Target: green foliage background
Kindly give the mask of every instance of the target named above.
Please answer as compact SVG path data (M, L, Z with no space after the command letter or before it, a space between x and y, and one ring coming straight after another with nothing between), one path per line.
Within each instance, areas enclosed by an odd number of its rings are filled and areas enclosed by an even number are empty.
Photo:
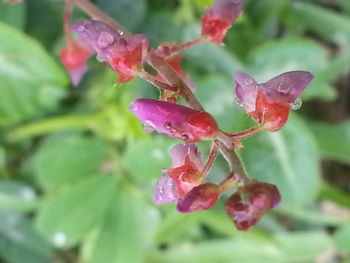
M104 263L312 263L350 263L350 78L350 0L319 1L277 0L245 0L246 10L225 38L225 46L201 45L187 51L183 66L198 85L196 94L207 110L215 116L223 129L235 131L250 127L254 124L243 111L234 105L233 86L233 71L240 70L250 72L261 82L287 70L309 70L317 77L303 95L304 107L297 112L293 112L286 126L278 133L263 133L243 141L245 147L240 152L250 175L260 180L277 184L283 197L282 206L267 215L255 228L245 233L238 232L223 210L223 200L210 211L191 214L178 214L172 204L156 207L151 203L153 187L163 168L170 165L169 148L179 142L158 134L144 134L140 124L128 111L128 104L137 97L157 97L157 90L140 79L127 84L114 86L116 77L105 64L90 59L88 73L77 89L71 88L66 72L58 60L58 51L64 44L62 29L63 1L28 0L21 4L11 5L0 2L0 257L2 262L17 263L65 262ZM199 35L201 14L212 0L94 0L95 4L115 18L130 31L147 34L154 46L164 42L176 41L180 43ZM226 165L220 158L210 174L213 181L225 175ZM74 20L88 18L81 11L75 10ZM345 99L346 110L338 111ZM208 151L208 144L202 143L203 152Z

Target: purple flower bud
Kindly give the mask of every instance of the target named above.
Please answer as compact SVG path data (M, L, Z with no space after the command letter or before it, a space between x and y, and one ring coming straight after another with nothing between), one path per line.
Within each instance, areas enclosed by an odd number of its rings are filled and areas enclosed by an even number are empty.
M176 202L178 199L178 193L175 181L169 176L165 173L157 182L154 194L153 201L156 205L159 205L172 202Z
M308 85L312 81L313 77L311 73L303 71L293 71L284 73L264 83L259 84L250 76L242 72L237 72L235 75L235 90L237 98L240 100L241 105L253 119L259 123L264 124L265 129L272 131L276 131L282 128L288 118L291 107L291 105Z
M168 134L169 136L181 139L187 142L194 142L202 140L215 138L218 131L218 127L214 118L208 113L199 111L180 105L174 103L149 99L137 99L131 104L130 109L136 116L139 119L145 124L153 128L158 132Z
M127 82L134 78L137 74L137 71L141 70L141 67L144 63L148 54L150 47L148 40L144 35L139 34L131 36L127 39L123 37L111 27L103 22L92 20L87 20L74 23L72 27L74 32L78 34L80 38L87 42L98 55L111 66L113 70L119 74L118 82Z
M213 184L202 184L195 187L183 197L179 199L177 205L177 209L179 212L186 213L198 211L205 210L209 209L215 205L219 197L220 193L220 189L217 185Z
M243 0L217 0L212 7L206 11L202 19L202 35L208 37L209 41L213 42L215 44L221 44L223 39L225 36L227 31L232 25L241 13L243 9Z
M239 188L227 201L226 204L226 212L232 219L236 225L237 229L242 231L246 231L257 223L265 213L274 208L280 203L281 197L279 192L276 186L271 184L258 182L254 182Z

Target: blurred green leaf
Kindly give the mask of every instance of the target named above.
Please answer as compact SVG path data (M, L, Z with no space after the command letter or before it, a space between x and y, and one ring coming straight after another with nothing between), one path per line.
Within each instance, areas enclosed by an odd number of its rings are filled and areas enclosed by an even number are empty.
M290 10L295 13L296 19L298 19L300 23L302 23L307 26L307 28L323 36L329 40L331 40L339 44L346 45L350 44L350 18L334 11L329 10L306 2L294 1L292 5Z
M346 253L349 257L350 255L350 245L349 247L350 241L350 225L346 225L339 229L338 229L335 235L335 240L337 247L342 253Z
M98 234L92 253L91 259L87 262L96 263L121 263L134 263L143 262L144 250L149 247L150 242L153 236L154 229L157 224L158 216L156 210L147 206L141 199L136 192L132 192L132 189L120 189L118 194L114 196L114 201L109 208L104 222L101 229Z
M232 239L207 241L196 244L189 244L175 247L162 252L151 254L147 262L152 263L164 262L171 263L185 262L192 263L234 263L238 262L261 263L297 263L311 262L320 254L326 250L333 247L332 243L329 237L321 232L301 232L292 234L284 233L276 234L273 239Z
M124 155L123 159L125 166L132 174L136 180L143 183L151 181L149 179L159 178L162 173L162 169L165 168L170 167L171 157L169 151L171 147L177 143L181 143L175 140L158 138L154 138L150 140L140 142L132 143L128 146Z
M0 3L0 21L4 22L5 23L18 28L21 29L24 27L26 20L26 3L24 2L20 4L10 4L3 1L1 2Z
M319 187L319 178L320 174L319 161L319 154L315 140L312 134L302 119L298 118L296 114L292 114L286 125L281 131L273 133L265 132L247 139L244 143L244 147L240 152L248 171L251 176L260 180L272 183L277 185L281 193L282 197L281 206L289 208L305 204L313 200Z
M0 212L0 254L2 259L6 260L6 262L17 263L43 263L52 262L52 249L48 243L37 232L30 221L17 214Z
M106 210L111 202L115 190L116 182L112 176L106 175L96 174L77 183L47 198L38 212L37 221L37 226L42 233L58 247L70 247L76 244L80 241L97 225L102 224Z
M33 188L21 182L6 180L8 181L0 181L0 208L13 211L23 212L27 212L33 210L37 205L37 198L36 193Z
M6 162L6 152L5 148L1 145L0 146L0 174L1 176L1 172L4 168L5 170Z
M106 159L107 153L106 145L101 140L94 137L78 135L70 136L64 136L60 137L56 135L48 138L41 146L33 157L33 168L35 175L43 186L48 187L54 187L68 185L88 176L101 170L103 163Z
M334 98L336 94L334 89L323 79L323 74L329 63L329 60L327 50L317 43L309 40L297 39L282 39L284 40L271 41L259 47L250 54L250 72L257 77L258 82L264 82L286 71L302 70L309 71L315 75L315 79L307 89L302 93L302 98L306 99L317 98L327 99L329 100Z
M0 124L12 124L33 116L39 112L57 107L57 102L64 96L65 92L62 86L67 85L67 79L66 75L59 66L55 63L38 42L13 28L0 23L0 90L1 94L0 101ZM48 89L51 96L47 99ZM44 100L48 99L51 103L49 104Z
M349 121L342 123L334 125L335 124L329 124L318 122L314 122L310 123L309 127L313 132L316 138L320 148L321 152L323 158L332 159L341 162L350 164L350 122Z
M113 17L116 18L119 23L124 26L131 31L135 30L144 20L147 13L147 0L132 0L134 1L124 0L113 1L107 0L97 0L97 5L101 7L104 11Z

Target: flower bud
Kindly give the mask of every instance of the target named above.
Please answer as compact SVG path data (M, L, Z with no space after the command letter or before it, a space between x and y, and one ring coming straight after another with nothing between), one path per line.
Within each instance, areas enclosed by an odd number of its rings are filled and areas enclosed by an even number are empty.
M303 71L290 71L282 74L264 83L259 84L250 76L242 72L237 72L235 75L235 92L237 97L240 101L241 105L253 119L259 123L264 124L264 129L274 132L282 128L286 122L288 118L292 103L299 97L302 92L309 84L312 81L313 77L311 73Z
M266 212L267 212L278 205L281 199L280 194L276 186L268 183L254 182L239 188L227 201L226 204L226 210L227 214L231 217L235 224L238 230L245 231L247 230L256 224Z
M190 192L187 193L184 197L180 198L177 204L177 209L179 212L186 213L205 210L209 209L215 205L219 197L220 193L220 189L216 184L202 184L193 188Z
M207 37L209 41L213 43L218 45L222 43L223 38L225 37L226 33L241 13L243 9L243 0L216 0L214 4L211 8L206 11L202 19L202 35Z
M63 48L60 52L60 60L67 70L70 77L73 85L77 86L87 70L87 64L86 66L87 59L91 56L92 52L90 51L88 47L84 46L84 44L77 40L72 41L68 43L67 47Z
M181 139L188 143L191 142L195 142L207 139L212 139L216 137L218 130L218 126L214 118L209 113L195 110L184 106L169 102L147 99L138 99L133 102L130 107L130 111L134 113L138 119L142 121L145 124L151 127L157 131L179 139Z
M96 53L106 62L110 65L115 72L119 74L118 82L127 82L133 79L137 75L137 71L140 71L142 66L144 63L149 51L150 47L148 40L145 36L140 34L134 35L126 39L123 36L108 25L103 22L94 20L88 20L84 21L75 22L72 27L74 32L78 34L80 38L87 42Z

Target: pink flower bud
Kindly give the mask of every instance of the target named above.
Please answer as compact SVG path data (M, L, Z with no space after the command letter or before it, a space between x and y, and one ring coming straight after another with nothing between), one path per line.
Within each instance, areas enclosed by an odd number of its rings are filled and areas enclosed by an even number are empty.
M235 75L235 79L236 83L235 90L237 97L240 101L242 106L253 119L259 123L264 124L264 129L271 131L277 131L283 127L287 120L291 109L291 105L308 85L312 81L313 77L311 73L303 71L290 71L282 74L264 83L259 84L250 76L242 72L237 72Z
M276 186L271 184L258 182L254 182L239 188L227 201L226 204L226 210L227 214L231 217L235 224L238 230L245 231L247 230L256 224L266 212L267 212L278 205L281 199L280 194Z
M60 60L67 70L70 77L73 85L77 86L87 70L87 66L86 63L88 59L92 53L89 48L79 41L76 40L68 43L67 47L63 48L60 52Z
M150 47L148 40L144 35L139 34L131 36L127 39L108 25L101 21L89 20L74 23L72 27L74 32L78 34L80 38L87 42L96 53L106 62L110 65L115 72L119 74L118 82L127 82L133 79L137 75L137 71L140 71L142 66L144 63L149 51Z
M209 209L215 205L219 197L220 193L220 189L217 185L213 184L202 184L195 187L177 202L177 210L180 212L185 213L205 210Z
M139 119L145 124L151 127L160 133L164 133L172 137L184 140L186 142L195 142L207 139L212 139L216 137L218 130L218 126L214 118L209 113L195 110L184 106L169 102L147 99L137 99L131 104L130 109L136 116Z
M202 35L207 37L209 41L213 43L218 45L222 43L222 41L225 36L227 31L233 24L243 10L243 0L217 0L212 7L206 11L202 19Z

